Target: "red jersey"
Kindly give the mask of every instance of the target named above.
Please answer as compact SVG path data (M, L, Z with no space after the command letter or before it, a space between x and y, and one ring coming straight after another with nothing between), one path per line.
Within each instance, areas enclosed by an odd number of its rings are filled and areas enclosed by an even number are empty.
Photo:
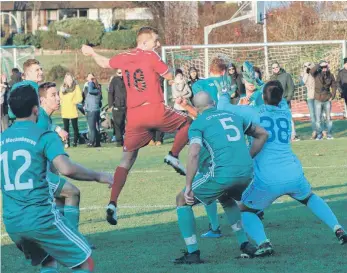
M145 103L161 103L164 101L162 89L160 83L160 76L165 75L169 70L168 66L164 63L156 52L152 51L147 51L137 48L134 50L116 55L110 59L109 64L112 68L122 70L123 77L127 92L127 108L133 108L139 106Z

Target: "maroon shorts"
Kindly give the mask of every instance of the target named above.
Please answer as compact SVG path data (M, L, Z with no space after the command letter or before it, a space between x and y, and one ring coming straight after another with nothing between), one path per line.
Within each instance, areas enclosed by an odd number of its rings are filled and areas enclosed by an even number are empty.
M169 133L174 132L187 122L190 122L190 118L185 113L179 112L168 106L162 103L158 104L149 104L130 109L127 109L127 121L125 129L125 136L123 150L129 152L137 150L142 147L147 145L153 137L153 131L157 130L162 132Z

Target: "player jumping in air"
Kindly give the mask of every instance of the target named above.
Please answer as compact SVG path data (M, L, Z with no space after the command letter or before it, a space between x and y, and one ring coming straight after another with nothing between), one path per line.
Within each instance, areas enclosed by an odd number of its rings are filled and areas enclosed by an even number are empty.
M86 272L92 272L93 264L91 257L91 250L85 239L55 207L52 188L46 179L47 165L49 161L60 173L73 179L85 181L96 181L102 183L112 184L113 180L111 175L101 173L90 170L72 162L65 152L61 141L55 132L43 130L36 124L39 114L39 105L37 91L29 84L20 86L10 92L9 103L11 109L17 118L16 122L1 135L1 154L0 158L1 168L1 184L3 208L3 219L6 230L12 240L31 262L33 266L42 265L41 272L58 273L57 262L79 273Z
M241 208L244 227L249 236L257 243L258 249L254 256L267 256L273 254L273 248L264 231L264 227L260 219L256 214L259 210L263 210L269 206L278 198L283 195L288 195L306 206L323 222L333 231L341 244L347 243L347 235L328 205L320 197L313 193L310 185L304 175L301 163L292 151L290 142L291 136L291 112L285 102L283 107L281 103L283 92L283 88L279 81L271 81L264 85L263 94L265 104L259 110L259 116L255 116L255 123L259 124L269 132L269 138L261 151L254 159L254 177L253 181L243 194Z
M127 120L125 138L123 149L123 156L120 163L115 172L110 201L107 210L107 221L113 225L117 225L117 217L116 210L118 198L127 178L128 173L134 164L138 154L138 150L148 144L152 138L152 131L157 130L164 132L177 132L172 149L163 161L170 165L180 174L185 175L185 169L180 163L178 157L180 152L188 142L188 131L191 121L187 115L180 113L165 105L159 77L160 76L167 80L171 80L172 76L167 65L161 61L160 57L154 50L160 46L158 32L154 29L150 27L142 27L137 34L137 47L129 52L118 54L110 59L95 53L91 47L84 45L82 49L83 54L87 56L92 56L98 65L104 68L121 69L127 90Z
M236 204L235 200L240 201L242 193L247 187L251 181L253 176L253 163L252 158L259 152L266 141L267 137L266 131L259 127L252 125L252 123L241 117L224 111L220 111L215 108L215 103L207 92L199 92L194 97L194 104L200 114L192 124L189 130L189 137L190 141L185 190L178 194L176 199L178 220L180 230L187 247L187 253L173 262L181 264L201 263L200 256L200 252L198 248L195 227L195 221L192 206L198 203L209 204L217 199L220 201L226 214L228 222L236 232L241 229L241 225L240 221L241 217L239 209ZM199 156L202 147L206 148L211 158L211 164L208 170L204 173L196 174L199 167ZM247 237L244 232L242 236L238 236L241 251L248 256L252 256L256 250L248 241ZM250 135L254 138L250 151L246 144L245 138L245 134Z

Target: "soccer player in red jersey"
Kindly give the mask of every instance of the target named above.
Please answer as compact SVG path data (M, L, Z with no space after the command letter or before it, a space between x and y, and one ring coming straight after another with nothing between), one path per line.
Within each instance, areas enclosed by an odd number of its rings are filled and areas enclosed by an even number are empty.
M112 225L117 225L117 217L116 210L118 197L125 183L127 176L137 157L139 149L147 145L152 138L152 131L157 130L164 132L174 132L178 130L171 150L164 160L164 162L170 165L180 174L185 175L185 169L180 163L177 157L188 141L188 130L191 120L188 116L176 111L172 108L165 105L162 91L160 83L160 76L167 80L173 79L168 67L154 50L160 46L159 38L157 30L150 27L144 27L139 30L137 37L137 47L131 51L119 54L109 59L94 52L93 48L85 45L82 46L82 53L87 56L92 56L98 65L103 68L117 69L121 69L123 73L123 77L127 91L127 120L125 132L125 139L123 149L123 156L120 163L115 172L110 201L107 210L107 221Z

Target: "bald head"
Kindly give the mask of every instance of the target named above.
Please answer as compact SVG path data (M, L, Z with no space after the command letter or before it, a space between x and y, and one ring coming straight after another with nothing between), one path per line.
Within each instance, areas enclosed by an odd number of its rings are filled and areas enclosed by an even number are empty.
M193 101L194 105L198 110L199 112L203 112L204 110L215 106L215 103L211 97L207 92L202 91L200 92L199 92L195 95L194 96Z

